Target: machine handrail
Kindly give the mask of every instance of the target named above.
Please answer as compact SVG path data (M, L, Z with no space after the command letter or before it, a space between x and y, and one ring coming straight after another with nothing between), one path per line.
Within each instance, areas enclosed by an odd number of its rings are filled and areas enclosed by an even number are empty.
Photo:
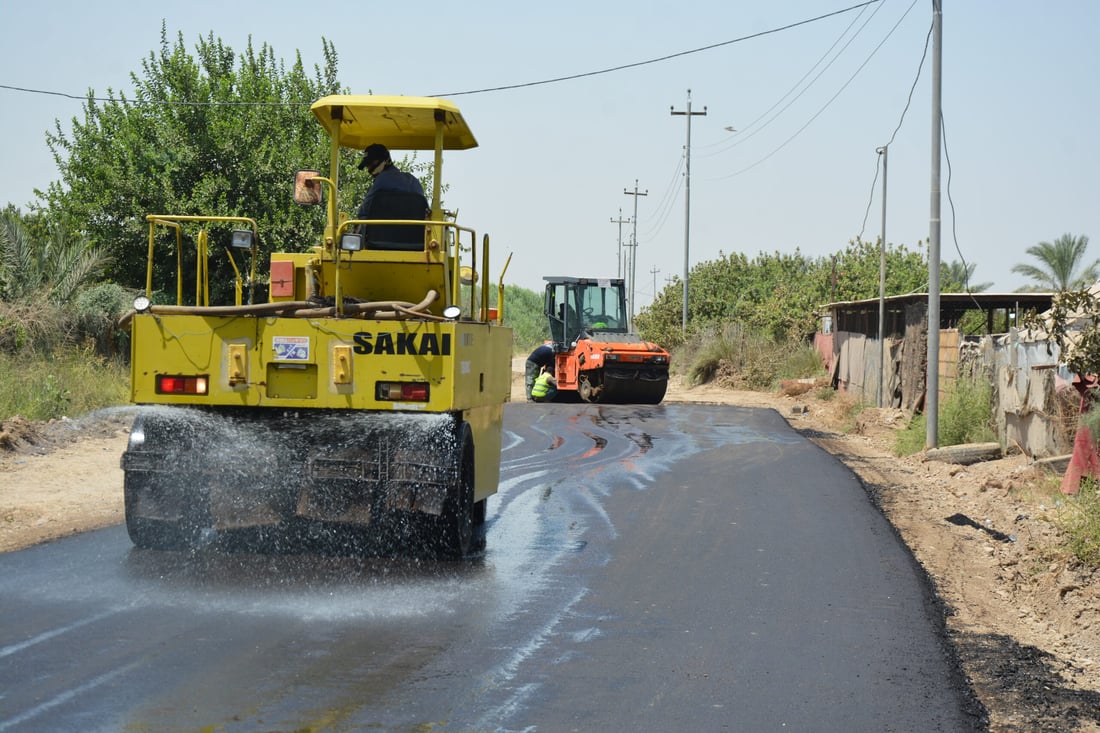
M445 252L448 267L444 305L460 304L458 295L461 291L462 243L464 236L468 235L469 267L477 276L471 285L468 317L484 321L489 321L487 280L481 280L489 274L477 272L477 231L453 221L442 221L414 219L350 219L342 222L337 228L335 243L354 225L386 225L417 226L453 230L451 252ZM406 256L428 253L441 247L439 239L434 237L426 242L423 250L399 251ZM484 234L482 248L482 263L489 262L489 236ZM369 250L372 256L383 252L392 257L397 251ZM339 261L340 250L337 244L334 248L334 260ZM337 268L336 275L337 280L336 289L340 292L339 280L341 268ZM482 306L480 316L476 307L480 299ZM447 240L440 232L440 238Z
M331 252L334 261L338 266L342 255L338 244L343 234L358 225L380 225L417 226L425 228L426 237L423 250L394 251L370 250L372 256L383 255L380 259L398 261L427 254L430 262L432 251L442 251L445 270L443 306L455 304L464 307L467 317L473 320L503 323L502 308L499 291L496 319L492 318L489 303L488 272L478 272L478 236L475 229L454 222L416 219L347 219L339 224ZM250 283L255 283L258 254L258 225L251 217L151 214L146 217L149 227L149 240L145 295L152 297L154 256L157 227L173 228L176 233L177 264L176 281L177 285L176 304L183 305L182 284L183 223L202 223L246 224L252 232ZM209 306L208 266L203 260L209 257L202 230L196 244L196 306ZM464 264L472 273L468 303L462 303L461 289ZM490 250L489 235L484 234L481 241L481 261L483 265L489 261ZM337 312L344 314L340 284L340 268L336 267ZM441 242L449 242L445 250ZM428 238L429 227L433 236Z
M149 224L146 287L146 296L151 298L156 228L160 226L172 228L176 233L177 267L176 277L177 293L177 305L182 305L182 247L182 223L216 223L247 224L252 231L251 250L251 262L249 279L250 287L254 287L256 276L256 264L258 257L258 227L256 221L250 217L226 216L150 214L145 217ZM208 263L206 261L209 256L204 235L206 230L202 230L196 242L196 305L209 303Z

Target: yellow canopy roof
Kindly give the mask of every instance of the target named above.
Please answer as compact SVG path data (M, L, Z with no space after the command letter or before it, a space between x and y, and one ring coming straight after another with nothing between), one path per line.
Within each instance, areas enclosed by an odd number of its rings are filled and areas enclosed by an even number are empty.
M476 147L477 143L457 107L447 100L429 97L363 95L330 95L320 99L311 106L311 110L330 135L336 139L341 147L363 149L373 143L380 143L391 149L404 150L435 150L436 116L440 116L444 122L443 149L466 149Z

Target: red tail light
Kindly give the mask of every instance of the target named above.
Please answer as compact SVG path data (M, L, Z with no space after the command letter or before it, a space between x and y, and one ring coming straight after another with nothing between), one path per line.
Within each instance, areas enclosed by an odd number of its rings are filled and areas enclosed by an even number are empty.
M429 384L424 382L378 382L376 386L376 398L381 401L414 401L425 402L429 400Z
M206 395L208 391L208 375L195 376L177 375L156 375L155 390L157 394L179 394Z

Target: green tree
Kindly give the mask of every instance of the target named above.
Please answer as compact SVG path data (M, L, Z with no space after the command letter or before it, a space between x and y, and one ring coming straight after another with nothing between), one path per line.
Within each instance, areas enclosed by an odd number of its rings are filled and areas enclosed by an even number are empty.
M993 283L986 283L972 284L970 281L977 266L974 262L963 265L961 261L941 262L940 282L941 286L941 292L956 292L977 293L988 290ZM961 332L967 335L983 334L987 326L987 313L976 305L975 309L966 312L958 320L957 327Z
M46 213L66 231L78 232L114 255L109 277L126 286L144 286L148 240L146 214L249 216L258 222L262 263L271 249L300 250L318 243L323 217L320 207L305 208L293 204L290 193L293 170L306 166L327 170L328 140L308 109L318 97L340 91L336 78L337 58L333 45L322 38L324 65L307 75L299 54L288 70L266 43L256 50L251 41L240 55L211 34L199 41L191 55L180 33L173 44L162 25L160 48L142 61L142 74L132 73L133 99L109 89L107 101L98 100L90 90L81 119L74 118L68 134L57 121L47 140L62 177L44 193ZM156 289L168 289L175 270L174 242L166 236L158 249ZM225 291L233 275L226 258L217 256L224 241L211 242L211 282ZM341 191L350 202L360 197L368 182L355 180ZM184 243L184 262L194 257L194 247ZM346 150L348 170L354 165L354 153Z
M968 263L964 265L961 261L942 262L940 275L941 285L941 292L965 292L976 293L986 291L992 286L991 282L975 284L970 282L977 267L977 263Z
M1100 277L1100 259L1085 265L1085 255L1089 240L1085 235L1076 236L1066 233L1053 242L1041 242L1027 249L1026 253L1035 259L1039 265L1021 263L1014 266L1011 271L1025 276L1035 281L1035 285L1025 288L1031 290L1065 291L1087 288L1094 284Z
M514 336L514 348L519 352L527 353L537 345L549 338L549 330L547 318L543 311L543 297L541 293L515 285L505 285L504 324L512 328Z
M732 322L740 324L743 330L782 342L804 339L816 330L816 307L829 302L870 298L878 295L881 251L878 242L864 242L857 239L832 257L808 258L797 250L792 254L762 253L751 259L740 252L697 264L690 273L689 326L686 336L682 332L682 282L677 279L658 294L653 303L636 316L636 325L641 335L668 348L677 347L692 337ZM923 289L927 281L927 260L922 252L909 250L903 245L888 245L886 249L887 269L887 294L909 293Z
M10 205L0 216L0 354L19 353L29 350L50 355L56 347L94 339L104 353L110 350L113 324L127 300L125 293L115 295L113 308L99 308L89 317L85 298L96 291L99 274L109 265L109 258L103 248L88 245L83 239L67 235L60 230L39 234L36 217L25 217ZM95 302L99 305L104 302L101 295Z
M1059 363L1063 364L1073 373L1079 375L1100 375L1100 301L1086 289L1058 290L1054 295L1051 309L1043 314L1031 313L1024 317L1024 326L1046 337L1048 355L1053 353L1056 346Z
M90 246L83 240L69 237L59 230L44 238L33 237L25 226L19 213L9 208L0 215L0 301L25 305L44 304L62 306L72 303L84 288L94 283L102 271L109 265L110 259L102 247Z
M820 302L837 302L878 297L882 248L879 240L868 242L858 239L849 242L845 249L830 258L831 262L823 261L820 272L826 279L824 286L827 300ZM885 291L887 296L918 292L928 289L928 262L924 251L910 249L903 244L887 244L885 248L886 262L886 283Z

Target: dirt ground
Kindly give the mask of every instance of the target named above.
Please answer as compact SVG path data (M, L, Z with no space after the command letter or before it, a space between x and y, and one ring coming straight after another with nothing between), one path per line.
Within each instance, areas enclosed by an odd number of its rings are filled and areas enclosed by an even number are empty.
M907 419L900 411L869 408L857 412L844 394L821 400L814 389L795 395L738 390L719 382L689 389L674 381L665 402L713 403L776 409L799 432L842 461L860 477L872 501L883 511L924 569L942 602L948 633L977 696L987 709L990 732L1100 731L1100 573L1085 571L1059 550L1059 531L1054 520L1067 507L1057 490L1059 478L1020 455L964 466L928 460L922 455L899 459L891 453L895 435ZM75 421L35 424L16 418L0 425L0 551L11 551L54 538L123 522L122 474L119 465L131 416L126 410L115 410ZM512 400L523 401L522 373L515 372Z

